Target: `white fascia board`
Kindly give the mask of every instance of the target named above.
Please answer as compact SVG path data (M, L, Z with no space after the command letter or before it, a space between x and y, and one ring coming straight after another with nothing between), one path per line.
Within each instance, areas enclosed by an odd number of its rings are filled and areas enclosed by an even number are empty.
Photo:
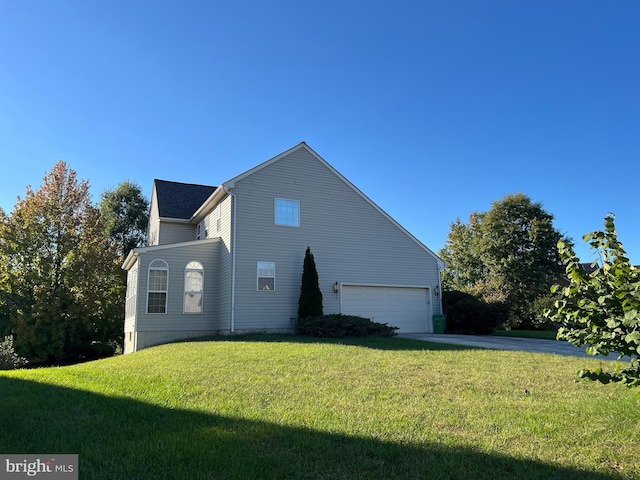
M301 142L301 143L270 159L235 177L229 180L222 185L228 188L234 188L237 181L241 180L279 160L284 157L292 153L301 148L305 147L313 154L315 154L305 142Z
M222 187L234 188L236 182L276 162L282 158L300 149L304 148L313 156L324 165L346 184L392 223L404 233L421 248L436 260L437 265L440 270L444 269L445 265L444 261L436 254L394 219L359 189L337 170L304 142L301 143L274 157L241 174L224 183Z
M435 259L440 270L443 269L445 265L444 261L430 249L412 234L372 200L352 183L344 176L312 149L308 145L304 144L304 147L314 156L346 184L393 224L403 232L421 248Z
M205 239L159 245L144 247L139 247L130 251L122 266L123 269L128 270L134 265L140 254L142 254L162 250L187 246L200 245L211 243L215 243L220 241L220 237L215 237L213 238Z
M159 217L159 221L161 222L170 223L177 223L188 224L192 223L190 219L186 219L167 217Z
M192 216L190 220L192 222L198 222L210 212L221 200L226 194L223 187L224 183L223 185L217 187L214 191L196 211Z

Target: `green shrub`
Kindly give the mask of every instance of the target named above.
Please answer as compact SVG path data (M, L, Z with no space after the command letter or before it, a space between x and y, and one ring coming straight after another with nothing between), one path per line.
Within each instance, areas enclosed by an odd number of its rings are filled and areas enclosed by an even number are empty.
M296 324L296 330L298 334L316 337L365 337L369 336L390 337L395 335L398 328L381 323L373 322L370 319L351 315L333 314L310 317L298 320Z
M492 333L499 325L503 324L508 315L508 308L501 302L487 303L480 300L467 293L458 291L443 291L443 313L447 315L446 326L446 333L486 335Z
M13 340L13 336L5 336L4 340L0 342L0 370L9 370L19 368L27 364L27 360L21 357L14 351Z
M319 280L314 257L309 247L307 247L304 260L300 295L299 299L298 318L305 318L311 316L319 316L323 315L322 294L319 285Z

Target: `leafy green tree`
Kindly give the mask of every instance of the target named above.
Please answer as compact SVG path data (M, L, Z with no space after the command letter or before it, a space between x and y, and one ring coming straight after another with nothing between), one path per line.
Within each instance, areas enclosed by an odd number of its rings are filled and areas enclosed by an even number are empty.
M468 224L462 223L459 217L451 224L451 228L446 246L438 253L447 266L442 275L442 284L444 289L463 291L471 289L483 280L485 269L477 249L477 238L480 233L480 227L482 220L482 214L474 212L470 215Z
M448 289L458 290L473 294L487 302L505 302L509 309L509 323L513 326L530 326L535 316L531 306L538 298L547 294L551 282L561 274L563 270L558 253L557 242L563 237L553 226L553 216L544 210L541 204L533 202L528 196L521 193L506 196L501 200L493 202L491 210L481 213L473 212L467 225L458 220L453 223L445 247L440 253L447 266L443 274L443 286Z
M298 319L303 319L309 317L317 317L323 315L322 294L319 285L318 275L314 258L309 246L307 247L304 260L302 278L301 291L299 299Z
M26 357L52 360L77 355L91 346L92 341L110 341L123 312L116 312L104 292L110 288L117 268L115 249L108 244L103 236L104 228L100 213L91 203L88 181L77 181L76 173L60 160L45 178L42 187L35 192L28 186L25 199L19 199L10 215L0 214L0 295L4 304L5 323L14 335L16 350Z
M624 355L631 359L629 366L613 372L604 372L600 369L593 371L580 371L579 376L603 382L621 382L629 386L640 386L640 271L631 264L622 245L617 236L613 213L605 217L605 229L588 234L583 237L600 256L602 262L592 265L599 268L588 274L575 254L571 243L559 241L560 256L566 265L566 274L571 284L563 288L557 285L552 287L553 291L561 294L562 298L556 302L555 309L547 311L547 316L554 320L563 324L558 333L558 339L568 341L578 347L588 345L587 352L592 355L605 355L618 352L620 360Z
M141 187L135 183L126 180L113 190L108 190L102 193L99 207L104 220L106 237L115 242L117 253L122 259L134 248L141 246L145 243L149 211L149 202L143 195Z
M521 193L507 196L502 200L494 202L491 209L483 217L479 247L480 257L487 270L490 282L503 288L510 311L510 317L517 323L524 323L528 327L535 313L531 311L531 306L537 298L548 294L550 283L563 273L563 268L558 251L557 242L562 239L562 234L553 228L553 216L543 209L542 204L532 202L530 198Z

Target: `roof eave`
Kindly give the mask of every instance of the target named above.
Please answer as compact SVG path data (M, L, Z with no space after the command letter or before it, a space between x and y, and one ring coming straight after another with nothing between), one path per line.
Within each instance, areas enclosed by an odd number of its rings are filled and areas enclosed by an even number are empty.
M210 209L218 203L226 194L224 190L224 184L217 187L214 191L196 211L191 217L190 222L198 222L205 216L209 213Z

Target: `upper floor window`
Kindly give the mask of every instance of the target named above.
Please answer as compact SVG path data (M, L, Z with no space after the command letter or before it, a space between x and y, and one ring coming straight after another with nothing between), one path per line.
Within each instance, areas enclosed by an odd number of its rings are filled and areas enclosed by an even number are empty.
M164 260L156 259L149 264L148 279L147 313L166 313L167 305L168 275L169 270L168 265Z
M216 209L216 214L215 212L216 218L216 231L219 232L220 232L221 228L221 207L219 204Z
M275 290L275 262L269 262L257 261L257 289L269 291L270 290Z
M201 223L198 223L196 227L196 239L199 240L201 239L202 227Z
M278 225L298 227L300 226L300 201L294 200L275 198L275 224Z
M203 268L202 264L196 261L193 261L188 263L185 269L184 303L184 313L202 313L203 287Z

